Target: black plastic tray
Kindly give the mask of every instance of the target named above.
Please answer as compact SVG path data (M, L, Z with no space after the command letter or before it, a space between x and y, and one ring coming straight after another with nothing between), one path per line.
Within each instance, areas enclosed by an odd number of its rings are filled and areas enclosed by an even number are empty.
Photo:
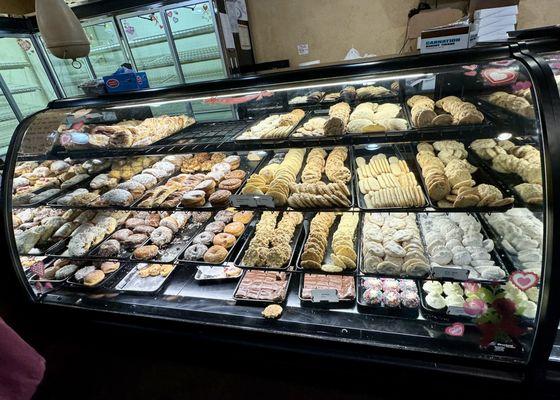
M444 212L452 210L452 212L496 212L505 211L512 208L516 205L515 198L511 190L488 174L484 168L482 168L472 156L470 151L466 160L478 169L472 176L472 178L477 184L489 184L498 188L502 193L504 197L514 197L514 203L508 205L497 207L484 206L478 207L459 207L441 208L429 197L429 193L427 185L422 174L422 169L414 156L416 168L419 172L419 176L423 187L432 208L440 212ZM418 144L417 142L406 145L402 145L400 149L417 154L416 150L412 152L411 148L415 149ZM463 142L465 144L465 148L468 149L468 145Z
M235 258L234 263L237 267L244 269L251 270L251 269L258 270L285 272L290 269L294 265L296 257L300 250L302 245L302 235L305 219L296 227L291 243L292 248L290 258L286 266L281 268L261 267L251 267L243 265L242 261L246 251L256 231L256 224L259 222L255 219L249 228L247 228L245 238ZM241 240L237 241L241 243Z
M97 284L92 286L88 286L82 283L75 280L73 274L68 278L67 283L68 285L85 289L96 289L104 287L111 282L113 277L116 276L116 273L121 270L124 266L122 262L121 262L118 269L112 272L105 274L105 278ZM78 261L83 264L85 264L80 267L87 266L88 262ZM101 263L101 261L98 262Z
M292 275L290 272L270 270L266 272L275 273L285 273L287 276L287 283L282 300L279 302L255 299L240 298L236 297L238 291L243 279L248 271L244 271L241 278L236 286L232 297L235 300L236 304L243 304L257 306L261 306L265 307L271 304L281 304L285 303L288 297L288 293L290 289Z
M242 276L244 271L241 268L240 272L241 271L239 275L232 277L205 278L201 278L201 272L197 269L193 279L199 284L201 285L210 284L220 284L234 281L238 279ZM216 268L225 268L222 266L209 266L207 267Z
M297 137L293 136L297 129L301 127L308 121L312 118L319 117L323 117L328 119L329 115L329 108L319 108L308 112L306 115L291 132L289 137L289 141L295 143L305 143L306 146L312 147L320 145L322 146L326 143L333 146L343 145L341 140L347 135L327 136L316 136L318 137L309 136ZM323 106L327 104L323 104Z
M474 323L476 317L472 317L467 315L457 314L449 314L447 306L440 310L435 309L431 307L426 303L425 298L426 294L420 284L419 292L421 313L423 317L429 320L437 322L453 322Z
M497 280L491 280L475 278L469 278L465 281L469 281L484 284L494 284L507 283L509 276L509 272L504 263L502 259L496 249L496 244L491 252L490 251L491 260L495 262L495 266L501 268L505 273L504 278ZM483 240L488 239L495 240L494 237L489 235L485 228L485 225L483 224L475 213L469 213L481 224L481 228L480 232L483 236ZM431 262L431 257L428 251L427 245L424 239L424 231L422 226L420 223L419 216L417 216L417 222L420 228L421 236L425 250L425 253L429 261ZM462 282L464 281L450 278L430 278L436 280L451 281L455 281ZM430 279L426 277L421 278L422 279ZM433 275L433 268L432 270L432 277ZM409 279L413 279L411 276Z
M252 220L247 224L245 224L245 228L239 237L237 237L235 242L233 246L228 249L228 254L226 258L222 262L218 263L212 263L204 261L203 259L199 260L188 260L184 259L184 253L187 248L192 244L192 241L197 234L203 232L206 226L211 223L216 221L213 219L209 219L206 223L205 222L191 239L188 244L181 252L178 259L179 264L186 264L190 265L194 264L199 265L216 266L220 266L226 263L231 259L233 255L240 254L245 247L246 239L250 234L254 219L256 216L254 215Z
M240 137L246 130L259 123L263 120L272 115L290 114L290 111L279 111L277 112L268 113L261 118L256 120L249 126L244 130L238 133L233 140L236 144L240 145L247 144L260 144L265 145L269 143L277 143L282 142L289 143L291 134L296 128L307 116L307 111L303 118L297 123L286 133L285 137L277 138L268 138L246 139L240 139ZM293 107L292 110L298 108L300 107Z
M399 317L411 319L415 319L418 318L420 305L416 308L408 308L401 306L392 308L381 305L372 305L368 304L363 301L363 296L365 289L362 283L362 279L367 277L363 275L358 275L357 280L357 306L359 311L363 313L374 314L393 317ZM420 296L417 282L417 291L419 298ZM395 279L401 279L400 277Z
M500 126L505 127L511 132L515 132L521 135L526 135L527 132L535 132L537 129L537 121L514 112L510 110L491 103L484 96L479 96L471 100L485 115L485 117L489 117L491 120L500 122Z
M431 206L431 203L422 179L418 164L413 159L413 157L410 152L404 152L395 145L381 145L371 151L364 147L354 147L354 154L353 165L355 173L354 174L354 181L355 195L357 199L357 204L360 210L382 212L413 212L422 211ZM388 158L391 156L395 156L406 162L410 170L414 175L419 186L421 187L425 202L425 205L420 207L398 207L376 208L369 208L366 204L364 197L359 187L359 178L357 172L357 166L354 160L358 157L364 157L368 163L371 157L381 153L385 154Z
M312 275L314 274L302 273L299 276L299 282L298 297L299 297L301 306L305 307L322 308L329 309L338 308L352 308L356 300L357 292L357 287L355 277L353 277L354 285L355 297L351 299L341 299L339 298L337 302L325 301L313 302L313 300L304 298L302 294L304 286L304 282L306 275ZM321 275L327 275L325 272Z
M397 279L405 279L416 280L425 279L431 275L431 271L427 276L414 276L405 274L399 275L395 275L379 273L373 273L364 271L362 267L364 264L363 239L363 237L360 237L360 244L358 248L359 271L359 275L362 277L390 278ZM415 214L416 223L420 233L420 239L424 248L423 253L427 260L429 259L423 234L422 230L419 225L418 218L418 214ZM362 218L362 225L360 231L360 235L363 236L363 226L365 218L365 214Z
M325 275L329 274L336 275L355 275L357 271L361 268L360 264L359 249L361 244L362 215L360 215L355 235L354 249L357 255L356 265L356 269L349 271L345 270L337 273L330 273L320 270L305 269L300 266L301 259L305 244L310 232L310 223L315 214L311 214L304 220L302 230L303 231L301 243L295 263L296 268L295 271L299 273L312 274L318 274ZM337 229L340 222L340 216L337 216L329 231L324 260L329 258L332 249L331 244L331 240L332 236Z

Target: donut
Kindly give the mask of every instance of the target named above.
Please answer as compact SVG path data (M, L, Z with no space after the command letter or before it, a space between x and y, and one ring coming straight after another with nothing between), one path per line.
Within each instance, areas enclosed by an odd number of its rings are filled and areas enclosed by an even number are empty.
M214 236L213 240L213 244L216 245L221 246L227 249L231 247L235 244L237 238L233 235L228 233L223 232Z
M130 229L134 229L136 226L145 225L145 220L140 218L136 218L132 217L134 218L129 218L125 223L125 227Z
M193 207L204 206L205 202L206 193L202 190L193 190L183 194L181 201L181 205L187 207Z
M247 224L252 220L253 216L253 212L251 211L238 211L240 212L236 212L233 216L233 221L235 222L239 222L243 224Z
M128 236L125 240L125 244L130 246L134 246L139 245L143 243L148 239L148 235L139 233L137 234L133 234Z
M195 236L192 242L194 244L201 244L208 245L213 242L215 235L214 233L208 231L204 231Z
M112 189L107 192L101 196L100 200L101 204L105 205L120 206L127 206L133 203L134 199L132 194L126 190L122 189Z
M232 168L230 164L225 162L221 162L214 165L211 170L213 172L222 172L225 174L230 172Z
M211 179L215 181L216 183L221 181L221 180L225 178L225 174L223 172L219 171L212 171L214 172L209 172L206 176L207 179Z
M132 195L134 199L138 199L139 198L143 195L146 190L145 186L139 182L134 180L130 180L125 182L124 182L117 185L117 189L122 189L127 191Z
M194 191L199 190L204 192L206 196L207 197L215 191L216 186L216 182L212 179L206 179L201 182L197 185L195 186Z
M222 246L214 245L207 250L204 255L204 261L210 263L216 264L218 263L222 263L226 258L228 254L228 250Z
M133 231L129 229L124 228L124 229L117 230L117 231L113 233L112 238L120 242L124 242L129 236L133 234Z
M138 182L143 185L146 189L150 189L156 186L157 184L157 179L153 175L147 174L139 174L132 177L131 180Z
M186 249L184 255L184 259L187 260L193 261L201 259L209 248L205 245L201 244L193 244Z
M234 214L235 213L229 210L221 210L215 215L214 220L217 221L221 221L225 223L226 224L232 221Z
M112 257L118 255L120 251L120 243L118 240L114 239L109 239L100 245L98 253L99 256L106 257Z
M229 199L232 193L228 190L224 190L220 189L211 194L208 200L212 206L225 206L229 204Z
M239 169L231 171L224 176L224 179L238 179L242 180L245 178L246 174L246 172L242 170Z
M149 260L157 256L159 248L155 245L147 245L145 246L141 246L135 249L133 252L134 257L141 260Z
M215 221L206 225L205 230L216 234L217 233L223 232L226 225L223 222L219 221Z
M101 264L99 268L106 274L113 272L119 269L120 265L120 263L118 262L110 261L106 261L102 263Z
M193 212L192 215L193 222L199 223L203 223L207 221L212 215L212 213L207 211L205 212Z
M242 180L240 179L235 178L231 179L227 179L220 182L218 186L220 190L221 189L228 190L232 192L239 188L242 184Z
M151 234L155 228L151 226L147 225L140 225L135 227L134 226L133 232L136 233L140 233Z
M243 232L245 228L244 224L240 222L232 222L224 227L223 232L232 234L236 237L239 237Z
M87 286L92 286L96 285L102 281L105 277L105 273L102 271L98 269L96 269L85 276L83 283Z
M174 217L172 216L171 216L163 218L160 222L160 226L164 226L170 229L173 233L177 233L180 228L178 223Z
M239 167L241 158L239 156L235 155L232 155L225 158L224 161L225 162L231 165L231 170L234 170L238 168Z
M160 247L172 241L173 237L173 231L165 226L161 226L157 228L150 234L150 238L153 244Z
M150 213L152 214L148 214L145 218L145 224L153 227L156 228L159 226L159 223L161 219L160 215L157 213Z

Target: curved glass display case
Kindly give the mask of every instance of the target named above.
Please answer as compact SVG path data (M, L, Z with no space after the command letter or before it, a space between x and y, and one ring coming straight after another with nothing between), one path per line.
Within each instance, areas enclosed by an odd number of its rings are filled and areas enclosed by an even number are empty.
M551 327L558 324L550 283L556 273L551 266L559 250L553 247L554 179L559 134L548 86L552 78L533 57L508 45L497 45L445 55L410 56L249 77L123 95L57 101L20 124L11 145L3 181L5 236L15 273L37 307L97 311L102 319L117 315L140 325L142 317L156 318L162 326L170 321L240 329L248 340L256 333L280 344L287 337L314 340L330 352L360 348L363 359L383 348L389 355L489 368L490 374L524 370L548 357ZM232 106L235 118L209 120L191 110L221 108Z

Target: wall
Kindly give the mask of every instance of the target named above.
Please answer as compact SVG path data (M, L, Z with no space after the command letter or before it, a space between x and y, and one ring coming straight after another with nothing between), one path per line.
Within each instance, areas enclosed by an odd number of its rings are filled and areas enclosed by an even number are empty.
M300 63L320 59L322 63L342 60L349 48L353 46L361 52L379 55L386 55L398 53L404 41L408 11L418 4L417 0L247 0L253 45L256 61L261 62L289 59L291 66L296 66ZM557 0L520 0L519 29L560 23L560 8ZM467 2L439 0L438 4L466 9ZM299 43L307 43L309 47L309 54L300 56L296 50Z

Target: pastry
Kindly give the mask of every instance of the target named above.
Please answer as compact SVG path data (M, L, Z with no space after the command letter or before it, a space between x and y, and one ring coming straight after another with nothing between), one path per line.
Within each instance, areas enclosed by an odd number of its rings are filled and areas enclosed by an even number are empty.
M94 286L100 283L105 278L105 274L102 270L96 269L85 276L84 281L84 285L89 286Z
M346 102L342 102L334 105L330 107L329 112L329 117L325 123L323 128L325 136L337 136L342 135L346 133L346 127L348 123L350 114L350 107Z
M210 245L213 241L216 235L214 233L207 231L203 231L195 236L192 241L193 244L199 244Z
M251 211L239 211L234 214L233 213L232 220L235 222L239 222L246 225L247 224L252 220L254 213ZM215 220L218 220L217 216L216 216ZM225 222L227 221L222 221Z
M202 190L194 190L184 193L181 200L181 205L185 207L199 207L204 205L206 201L206 193Z
M198 243L199 244L194 244L189 246L185 251L184 256L185 260L192 261L201 260L208 249L209 248L205 245Z
M104 257L113 257L118 255L120 251L120 243L118 240L114 239L109 239L100 245L98 252L98 255Z
M217 207L221 207L229 205L229 199L232 193L228 190L218 190L213 193L212 193L208 199L208 200L212 206Z
M120 189L112 189L107 192L101 196L98 202L99 205L110 206L127 206L133 203L134 199L131 193L126 190Z
M234 299L245 300L243 299L270 301L271 302L282 302L285 298L288 285L288 274L281 272L253 270L248 270L244 274L234 295Z
M295 109L290 112L291 113L275 115L271 115L260 121L236 138L241 140L248 139L273 139L286 137L305 115L304 111L300 109ZM232 170L238 167L233 167L232 164Z
M227 249L228 249L234 245L236 241L236 236L232 235L233 234L222 232L224 233L218 233L218 234L214 236L212 241L214 245L222 246L223 247ZM205 233L210 233L208 232L202 232ZM194 244L194 239L193 242Z
M228 250L221 246L217 245L213 245L205 252L203 257L205 262L215 264L222 263L226 258L228 254Z
M67 264L58 269L54 274L54 279L58 280L62 280L67 278L72 275L77 271L79 267L77 265L73 264Z
M226 224L234 220L234 215L238 213L233 214L235 213L234 212L228 209L229 210L221 210L217 212L214 218L216 221L220 221L225 223ZM247 212L251 214L251 218L252 216L252 212L248 211L244 211L242 212ZM244 223L248 223L249 221L245 222L243 221L239 221Z
M172 241L173 237L173 231L165 226L160 226L153 231L150 235L150 239L153 244L159 247L161 247Z
M243 232L245 228L244 224L240 222L231 222L224 227L223 232L231 234L235 236L235 237L239 237Z
M124 243L128 246L132 246L134 247L142 244L148 240L148 235L146 234L132 234L128 236L127 236Z
M280 305L274 304L270 304L272 305L267 306L262 312L263 317L269 319L276 319L280 317L283 311L282 307Z
M99 268L102 271L106 274L108 274L114 272L120 268L120 262L106 261L102 262Z
M96 268L95 266L87 266L81 268L74 273L74 279L79 282L83 280L88 274L97 269Z
M136 248L133 252L133 256L137 259L144 260L149 260L157 256L159 250L158 246L154 245L144 245L146 246L141 246Z

